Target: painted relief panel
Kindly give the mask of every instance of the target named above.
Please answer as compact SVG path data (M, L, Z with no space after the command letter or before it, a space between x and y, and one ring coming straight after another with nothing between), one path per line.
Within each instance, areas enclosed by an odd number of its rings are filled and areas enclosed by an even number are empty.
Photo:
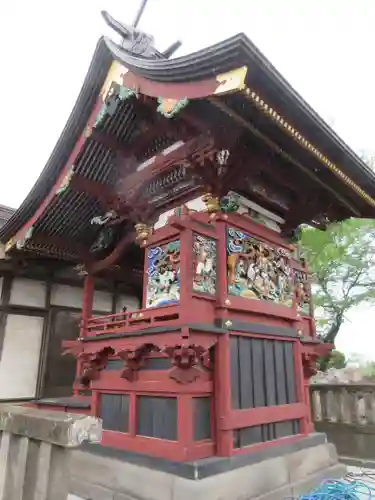
M308 315L310 314L310 297L311 299L310 290L310 286L307 275L304 271L296 270L294 272L294 292L296 300L297 309L300 313Z
M265 300L292 307L292 292L291 271L289 262L290 256L286 250L272 247L236 229L230 228L227 232L227 254L228 294L254 299Z
M177 303L180 299L180 241L177 240L161 246L149 248L147 256L147 270L148 276L146 302L146 308L158 307Z
M194 233L193 246L194 269L193 286L193 292L206 293L212 295L216 294L216 241Z

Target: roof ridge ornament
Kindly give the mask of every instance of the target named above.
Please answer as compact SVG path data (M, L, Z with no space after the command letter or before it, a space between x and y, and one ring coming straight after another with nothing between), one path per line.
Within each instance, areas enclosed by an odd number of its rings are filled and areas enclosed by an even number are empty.
M128 25L118 21L115 19L105 10L101 11L102 16L108 26L121 36L122 40L121 45L123 49L134 55L149 58L155 57L157 50L155 47L155 40L153 36L142 31L137 28L145 8L148 0L142 0L132 25ZM160 54L168 59L175 52L181 47L181 41L176 41Z
M106 11L102 11L101 13L107 25L122 37L121 47L131 53L131 54L148 58L154 57L156 53L156 49L154 46L155 41L153 36L146 33L138 29L133 25L128 25L120 22L115 19Z

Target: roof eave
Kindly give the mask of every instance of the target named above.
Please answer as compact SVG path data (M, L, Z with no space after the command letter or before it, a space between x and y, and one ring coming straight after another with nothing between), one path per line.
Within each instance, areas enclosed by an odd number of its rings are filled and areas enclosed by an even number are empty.
M106 45L102 37L97 44L90 66L78 97L68 120L43 170L27 196L20 206L0 230L0 241L5 242L9 240L29 219L33 215L49 192L53 187L61 171L64 167L68 159L71 152L83 131L106 77L113 58Z

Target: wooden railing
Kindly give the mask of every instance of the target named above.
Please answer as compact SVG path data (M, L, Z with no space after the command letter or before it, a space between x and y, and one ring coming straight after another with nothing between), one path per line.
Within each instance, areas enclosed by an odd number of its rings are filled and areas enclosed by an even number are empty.
M351 457L366 460L375 460L375 384L311 384L311 399L312 415L316 430L327 434L328 439L336 445L340 457Z
M145 328L161 326L164 324L171 324L178 321L179 317L179 305L172 305L155 308L143 309L133 312L123 312L109 315L92 317L88 319L86 329L86 335L90 336L103 334L116 333L120 333Z

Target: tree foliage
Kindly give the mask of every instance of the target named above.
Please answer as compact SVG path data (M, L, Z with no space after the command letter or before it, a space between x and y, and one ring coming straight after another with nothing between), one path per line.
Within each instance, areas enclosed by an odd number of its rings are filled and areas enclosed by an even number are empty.
M326 369L333 368L340 369L345 368L347 364L347 360L344 353L335 349L334 349L327 360L324 358L319 359L317 365L318 369L322 371L325 371Z
M325 232L308 226L302 230L301 246L312 276L313 284L312 290L317 322L317 332L324 342L333 343L350 310L361 304L373 301L375 296L375 221L367 219L349 219L343 222L332 224Z

